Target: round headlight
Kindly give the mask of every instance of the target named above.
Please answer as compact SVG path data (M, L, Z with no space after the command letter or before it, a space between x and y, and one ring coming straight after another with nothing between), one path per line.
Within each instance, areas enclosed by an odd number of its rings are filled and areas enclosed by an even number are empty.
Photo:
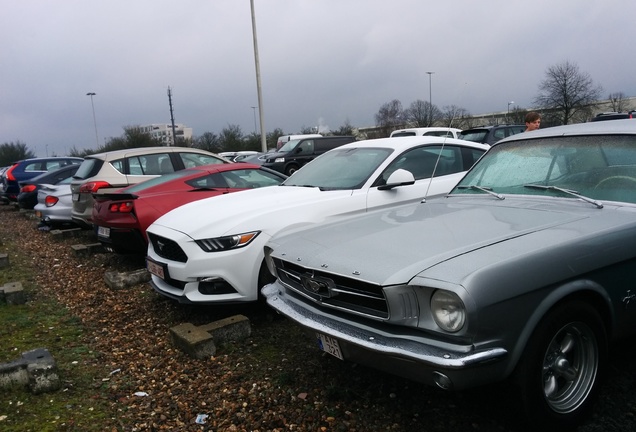
M458 332L463 326L466 319L466 311L463 303L459 297L453 292L442 290L437 290L433 295L431 299L431 310L434 319L438 326L444 330L450 332Z

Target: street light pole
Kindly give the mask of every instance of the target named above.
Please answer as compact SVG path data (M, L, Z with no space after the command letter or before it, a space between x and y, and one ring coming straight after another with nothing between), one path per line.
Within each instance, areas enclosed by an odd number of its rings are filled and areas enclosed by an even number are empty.
M429 76L429 126L432 126L432 115L433 111L432 100L432 75L436 72L426 72Z
M508 102L507 114L506 119L507 123L509 121L508 118L510 111L510 105L515 103L513 102L515 101L512 101Z
M261 146L263 152L267 152L267 146L265 129L264 120L263 105L261 84L260 65L259 61L257 37L255 13L254 8L254 0L250 0L252 24L253 38L254 51L256 75L257 92L259 113L261 137Z
M97 147L99 147L99 142L97 128L95 112L93 98L93 97L97 94L93 92L89 92L85 94L89 96L90 96L91 102L94 125L95 130L96 142Z
M256 106L252 106L254 117L254 130L255 136L257 133L257 129L256 112Z

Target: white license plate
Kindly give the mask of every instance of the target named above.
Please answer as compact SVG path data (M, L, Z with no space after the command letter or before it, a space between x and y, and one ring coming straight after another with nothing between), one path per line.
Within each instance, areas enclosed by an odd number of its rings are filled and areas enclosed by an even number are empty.
M164 278L165 280L165 265L163 264L158 263L148 258L146 260L146 266L148 270L151 274L156 276L163 280Z
M80 196L79 193L73 193L72 196L72 201L79 201Z
M98 236L101 237L109 238L110 236L110 229L111 228L107 227L98 226L97 231Z
M316 332L316 336L318 341L319 348L323 351L336 357L343 360L343 356L341 351L339 345L338 341L334 338Z

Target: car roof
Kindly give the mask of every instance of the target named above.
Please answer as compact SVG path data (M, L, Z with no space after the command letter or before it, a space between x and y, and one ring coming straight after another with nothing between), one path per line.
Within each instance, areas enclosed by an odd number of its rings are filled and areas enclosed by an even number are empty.
M360 148L368 148L372 147L381 148L392 148L398 151L402 151L420 145L432 145L449 144L458 145L480 149L488 149L490 145L463 140L448 137L430 136L407 136L405 137L391 137L358 141L350 143L338 147L335 149Z
M180 152L187 152L207 154L221 158L222 157L204 150L189 147L165 146L157 146L155 147L145 147L124 149L88 155L86 158L92 158L106 160L118 159L127 155L131 156L148 154Z
M506 142L527 139L562 136L591 135L603 135L632 134L636 135L636 121L628 119L621 119L608 122L589 122L544 128L511 136L498 141L495 145L499 145Z

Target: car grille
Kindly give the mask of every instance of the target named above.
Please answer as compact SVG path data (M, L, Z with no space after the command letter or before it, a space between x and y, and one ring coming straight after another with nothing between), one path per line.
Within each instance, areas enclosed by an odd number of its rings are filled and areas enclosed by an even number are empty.
M187 262L187 256L178 244L172 240L148 232L148 238L152 245L155 252L161 257L170 260L180 262Z
M274 261L278 277L286 286L318 303L358 314L384 319L388 318L388 305L381 286L333 274L308 269L290 262L275 258ZM309 279L323 281L327 281L330 286L330 293L322 292L317 293L307 288L307 284L302 282Z

